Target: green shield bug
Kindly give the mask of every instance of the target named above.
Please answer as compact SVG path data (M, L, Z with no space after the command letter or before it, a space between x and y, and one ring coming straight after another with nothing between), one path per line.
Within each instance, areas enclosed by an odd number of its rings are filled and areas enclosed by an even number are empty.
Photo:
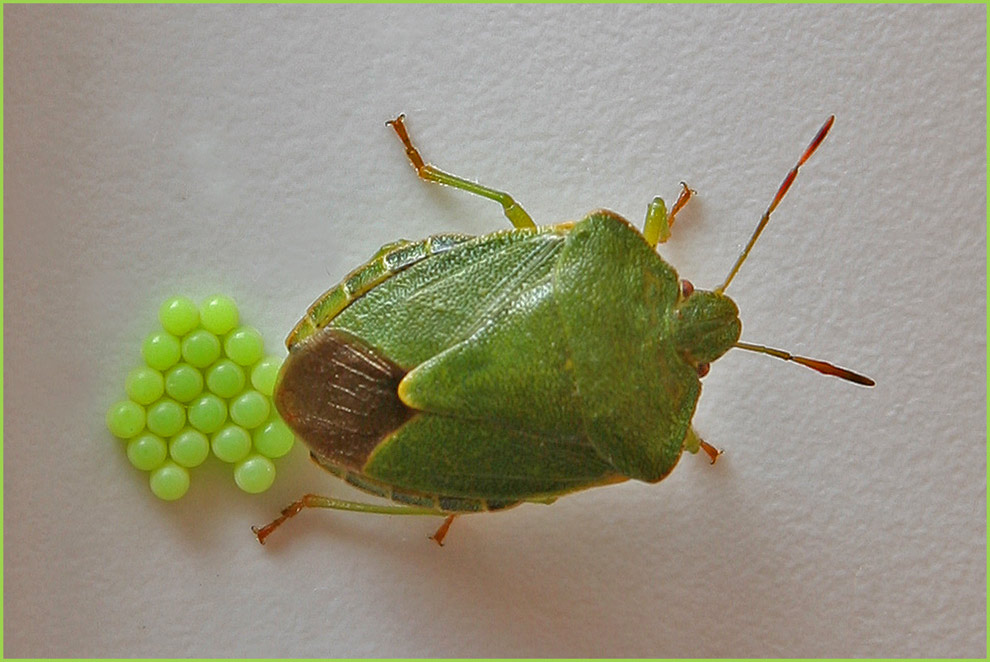
M835 119L830 116L788 174L724 282L712 291L696 290L656 253L656 245L668 239L676 215L693 193L685 184L669 213L660 197L650 203L642 234L619 215L601 209L576 222L538 227L510 195L457 177L426 164L412 143L401 116L390 122L419 178L465 190L499 202L514 228L478 237L447 233L416 242L402 240L389 244L318 299L287 338L288 355L275 386L274 401L283 419L310 448L312 458L323 468L365 492L391 500L390 505L356 502L309 494L285 509L277 520L254 530L260 543L287 519L308 506L384 514L432 515L446 518L432 538L441 545L453 518L460 514L500 510L525 502L549 503L570 492L632 479L658 483L674 468L683 451L706 451L713 464L720 452L699 438L691 424L707 367L732 347L767 354L866 386L875 384L868 378L829 363L739 341L741 325L736 304L724 294L801 167L821 144Z

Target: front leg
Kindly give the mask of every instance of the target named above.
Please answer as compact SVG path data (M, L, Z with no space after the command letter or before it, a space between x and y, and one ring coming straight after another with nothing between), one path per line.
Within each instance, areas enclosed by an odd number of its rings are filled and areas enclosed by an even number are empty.
M664 243L670 236L676 215L686 204L695 192L683 182L681 182L682 189L674 205L668 214L665 203L662 198L656 196L649 206L644 226L643 234L650 246L655 248L658 243Z

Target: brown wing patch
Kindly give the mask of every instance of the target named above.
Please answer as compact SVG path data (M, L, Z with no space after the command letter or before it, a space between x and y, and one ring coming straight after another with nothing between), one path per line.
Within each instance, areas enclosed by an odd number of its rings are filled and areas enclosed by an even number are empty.
M332 328L325 328L305 341L293 347L282 368L274 396L275 405L284 420L321 460L360 471L368 457L379 441L410 419L416 413L400 401L397 394L398 384L406 373L402 368L382 357L364 342L351 335Z

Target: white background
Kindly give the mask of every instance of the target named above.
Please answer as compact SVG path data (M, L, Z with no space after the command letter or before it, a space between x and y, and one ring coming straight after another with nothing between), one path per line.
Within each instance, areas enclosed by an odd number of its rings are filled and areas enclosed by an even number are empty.
M4 653L9 656L985 656L986 650L986 353L985 8L981 6L545 7L138 7L5 6L5 242ZM242 494L216 460L194 471L190 494L176 504L157 501L103 423L164 297L228 292L274 351L308 304L385 242L445 231L483 233L508 226L496 204L418 181L384 122L402 110L425 157L448 170L512 192L540 224L575 219L601 205L639 222L656 193L673 200L682 178L698 191L661 253L699 288L719 284L779 183L829 113L838 116L832 133L801 175L729 291L742 310L743 338L838 362L877 379L870 390L758 355L732 351L712 368L694 421L702 436L727 452L715 467L691 455L661 485L627 484L456 522L442 550L425 539L439 521L327 512L304 512L261 548L249 531L306 490L356 496L310 463L301 445L279 463L279 480L261 497Z

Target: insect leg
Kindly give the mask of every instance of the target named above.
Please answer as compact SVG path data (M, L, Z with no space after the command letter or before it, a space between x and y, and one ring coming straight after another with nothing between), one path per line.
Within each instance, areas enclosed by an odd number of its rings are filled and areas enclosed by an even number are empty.
M711 464L714 464L718 458L723 452L700 438L694 430L693 427L689 427L683 443L683 449L695 455L701 449L709 456Z
M700 446L703 451L709 456L710 460L710 464L714 465L719 456L723 453L723 451L702 440L699 439Z
M669 214L665 203L661 197L655 197L649 206L644 226L643 234L650 246L655 248L658 243L665 243L670 236L676 215L686 204L695 192L683 182L681 182L682 189Z
M515 228L536 227L528 213L507 193L483 186L440 170L431 165L425 163L418 151L413 145L404 124L404 115L399 115L396 119L386 122L395 132L405 147L406 154L418 175L422 179L464 190L495 201L502 205L505 215Z
M676 214L686 205L688 201L696 192L692 189L690 189L686 183L682 181L680 184L682 188L676 201L668 216L668 227L672 228L674 224Z
M433 535L429 536L430 539L435 541L439 546L443 546L443 541L449 529L452 522L456 516L456 514L452 514L447 516L447 517L441 525Z
M422 515L443 516L449 514L439 510L425 507L394 505L379 505L348 501L312 494L307 494L281 511L281 515L270 523L261 527L255 525L252 529L258 539L259 543L264 544L268 536L285 521L297 514L305 508L326 508L350 511L394 515ZM435 535L439 537L441 542L449 524L450 515L447 521Z

